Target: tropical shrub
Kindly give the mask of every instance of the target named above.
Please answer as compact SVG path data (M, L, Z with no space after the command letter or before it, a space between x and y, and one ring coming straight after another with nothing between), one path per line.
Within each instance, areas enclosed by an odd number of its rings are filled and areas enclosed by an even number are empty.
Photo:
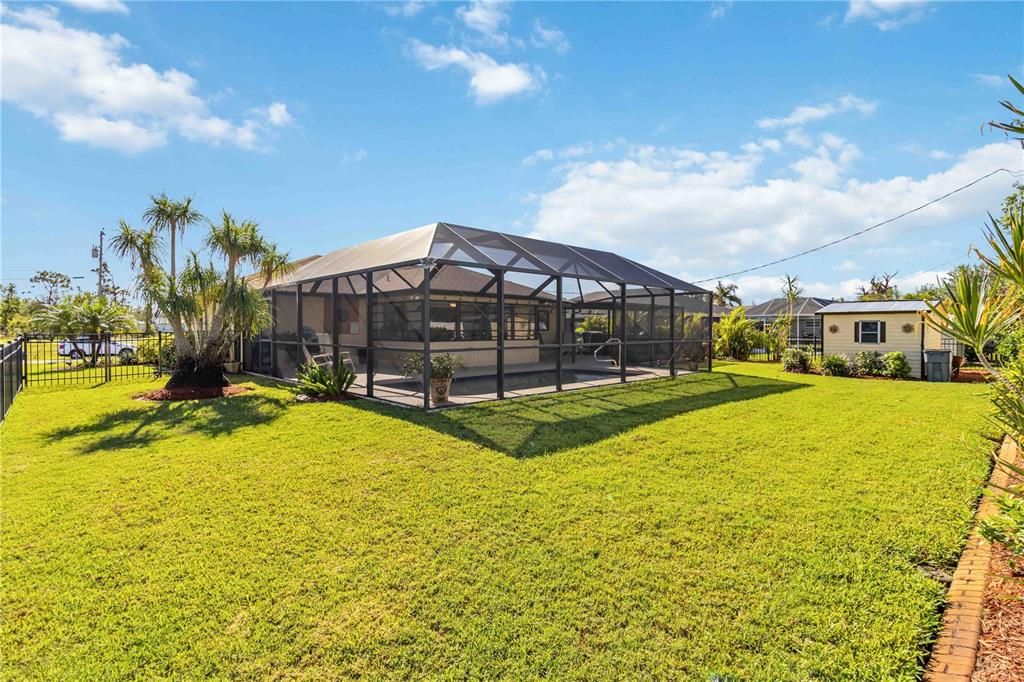
M714 351L716 356L722 358L730 358L740 361L744 361L748 359L753 346L752 342L753 332L755 332L755 323L745 317L745 308L737 307L724 317L714 327Z
M751 350L757 349L761 349L770 354L771 352L771 342L768 334L764 331L755 329L750 332L750 342Z
M830 376L850 376L850 363L847 357L841 354L829 354L822 359L820 368L823 375Z
M787 348L782 354L782 363L784 371L798 373L806 373L810 370L811 364L811 358L810 354L803 350L798 348Z
M1024 496L1003 495L995 499L1000 513L981 521L980 526L980 531L983 537L990 542L1003 544L1019 561L1011 561L1011 569L1016 573L1024 572L1024 565L1017 562L1024 559Z
M435 379L448 378L453 378L457 370L464 366L461 358L450 353L436 353L431 355L431 378ZM423 373L423 353L409 353L403 360L403 372L405 376L409 377Z
M995 349L995 354L1003 361L1015 358L1024 352L1024 324L1019 319L1011 330L1000 339Z
M592 315L584 318L577 326L575 330L576 334L582 334L586 332L609 332L608 317L603 315Z
M766 331L766 347L772 357L780 357L788 344L791 331L792 321L792 316L788 314L782 314L770 323Z
M341 362L336 368L331 365L322 366L312 362L308 362L297 370L296 377L297 381L304 394L320 397L339 397L346 393L355 381L356 374Z
M858 374L865 376L875 376L882 375L885 370L885 363L883 362L882 355L877 351L861 351L856 354L854 362Z
M911 376L912 369L904 353L900 351L894 351L881 356L881 360L883 368L882 372L885 376L898 379L905 379Z
M136 362L143 364L150 364L157 365L159 355L159 366L166 368L173 368L175 360L175 351L173 343L173 339L168 336L161 345L157 339L145 339L140 342L136 349Z

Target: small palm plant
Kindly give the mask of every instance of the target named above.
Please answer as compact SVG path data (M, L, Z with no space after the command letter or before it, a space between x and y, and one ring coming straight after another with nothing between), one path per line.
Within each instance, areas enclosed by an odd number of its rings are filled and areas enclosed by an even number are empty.
M355 373L341 362L336 368L330 365L323 366L310 362L297 369L296 377L297 381L304 394L316 397L325 397L336 398L345 395L353 384L356 378Z

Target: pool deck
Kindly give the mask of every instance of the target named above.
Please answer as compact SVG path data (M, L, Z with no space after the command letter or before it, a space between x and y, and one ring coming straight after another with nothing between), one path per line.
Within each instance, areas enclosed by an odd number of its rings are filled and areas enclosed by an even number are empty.
M374 398L410 407L423 408L423 392L399 388L398 384L408 385L409 379L401 375L377 372L374 377ZM567 372L602 372L610 375L606 378L570 383L563 383L562 391L613 385L622 383L615 364L580 356L573 362L565 362L562 369ZM670 376L669 369L626 365L626 383ZM451 395L448 402L434 407L438 409L495 400L499 399L495 391L468 395ZM544 362L506 366L506 375L524 373L555 371L555 362ZM555 392L555 385L550 385L504 391L505 398L523 397ZM352 388L353 393L365 395L366 373L358 373L356 381ZM488 372L472 372L467 370L459 373L461 377L487 376L493 369ZM676 374L680 376L691 373L689 370L677 369Z

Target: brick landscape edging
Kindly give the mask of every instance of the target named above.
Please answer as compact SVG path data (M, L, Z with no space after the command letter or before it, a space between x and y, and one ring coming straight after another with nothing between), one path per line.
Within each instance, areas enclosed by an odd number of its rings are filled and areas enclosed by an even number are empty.
M930 659L922 682L970 682L974 670L981 631L985 584L988 576L991 557L991 545L980 536L976 521L995 515L997 508L993 497L985 495L982 499L975 517L975 525L959 561L949 590L947 607L944 614L942 628L932 650ZM1013 462L1017 454L1016 444L1007 436L1000 445L999 460ZM995 466L990 480L994 485L1005 486L1008 482L1008 473L1001 467Z

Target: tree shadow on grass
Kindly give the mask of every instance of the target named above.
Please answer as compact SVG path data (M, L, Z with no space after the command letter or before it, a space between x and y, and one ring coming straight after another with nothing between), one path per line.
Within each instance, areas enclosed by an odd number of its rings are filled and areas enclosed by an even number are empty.
M604 388L586 389L542 396L488 403L430 413L389 407L367 401L358 401L352 404L363 409L379 411L506 454L516 458L527 458L590 444L634 428L685 413L726 403L753 399L807 387L803 384L740 374L716 372L694 374L674 379L651 380Z
M195 433L211 436L229 435L239 429L270 423L277 419L291 402L288 397L266 395L257 390L227 398L191 401L151 402L138 402L136 407L106 413L88 422L57 428L44 435L51 443L73 438L85 438L79 447L81 455L110 450L145 447L160 441Z

